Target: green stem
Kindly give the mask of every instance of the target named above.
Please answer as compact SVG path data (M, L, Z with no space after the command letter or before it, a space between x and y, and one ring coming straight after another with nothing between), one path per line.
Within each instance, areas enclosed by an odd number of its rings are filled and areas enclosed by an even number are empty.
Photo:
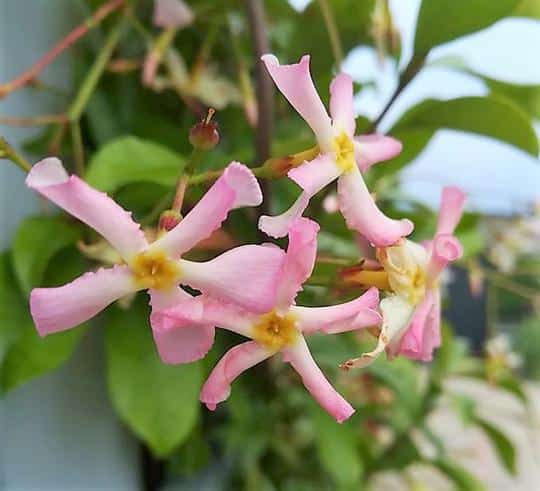
M28 173L31 169L30 163L23 157L15 151L3 137L0 137L0 159L5 159L9 160L15 164L19 167L24 171Z
M84 153L84 149L81 131L79 121L73 121L70 126L74 153L75 165L76 173L80 176L84 175L85 166Z
M125 25L123 19L110 31L93 64L78 92L74 100L68 109L67 114L70 121L75 122L79 120L105 69L113 54Z
M319 4L324 21L326 26L332 50L338 70L340 69L343 61L344 53L336 23L328 0L319 0Z

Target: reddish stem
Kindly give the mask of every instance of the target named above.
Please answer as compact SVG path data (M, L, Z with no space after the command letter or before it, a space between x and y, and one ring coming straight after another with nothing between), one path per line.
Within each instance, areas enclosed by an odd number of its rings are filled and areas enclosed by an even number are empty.
M4 97L30 83L58 56L96 26L111 13L124 5L125 0L111 0L95 11L92 16L74 29L31 67L14 80L0 85L0 98Z

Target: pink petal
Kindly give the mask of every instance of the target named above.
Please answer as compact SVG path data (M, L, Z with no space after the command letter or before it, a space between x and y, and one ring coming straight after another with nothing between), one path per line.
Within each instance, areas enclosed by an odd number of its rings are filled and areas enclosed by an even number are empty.
M332 154L319 154L316 158L309 162L305 162L298 167L291 169L288 173L288 177L298 184L306 193L312 196L325 187L334 180L341 175L342 171L336 164Z
M229 397L232 383L241 373L266 359L273 354L257 344L256 342L250 341L239 345L233 348L226 353L213 370L201 390L200 399L211 410L215 410L217 404L224 401Z
M330 87L330 113L335 131L338 128L345 131L351 138L354 134L355 130L354 106L353 99L353 81L351 77L344 73L340 73L332 80Z
M401 153L402 145L400 141L388 136L376 134L371 134L367 135L362 135L355 137L355 155L356 161L361 171L365 172L373 165L382 161L388 160L395 157Z
M211 261L200 263L181 260L180 265L185 283L225 302L231 302L252 312L263 313L270 311L275 306L279 278L284 258L284 254L282 250L276 247L246 245L229 250Z
M231 162L219 178L191 211L184 217L182 221L162 238L155 242L150 248L157 248L165 250L170 256L177 257L189 250L202 240L208 238L215 230L219 228L231 210L242 207L260 205L262 201L262 195L260 187L253 173L245 166L237 162Z
M410 234L414 227L411 221L407 219L395 220L384 215L376 205L374 199L370 194L357 167L353 168L339 177L338 182L338 195L341 211L345 218L347 225L350 229L355 230L365 236L367 240L377 247L386 247L395 243L401 238Z
M321 331L327 333L337 333L367 327L379 325L381 321L381 315L376 311L379 301L379 291L375 288L371 288L361 296L356 299L342 304L326 307L306 307L292 306L291 312L297 319L299 329L304 333L312 333L317 331Z
M437 229L437 234L453 234L454 231L462 216L464 204L467 196L459 188L452 186L448 186L443 188L442 192Z
M39 334L43 336L72 328L90 319L108 306L112 302L124 296L137 290L132 278L130 270L127 266L116 266L109 269L100 269L96 272L88 272L71 282L63 286L54 288L37 288L32 290L30 297L30 310Z
M180 29L189 25L194 21L194 14L188 5L181 0L155 0L153 22L155 26L163 28L176 28Z
M320 145L326 149L330 149L330 142L332 138L332 130L331 121L313 83L310 73L309 67L310 55L304 55L298 64L280 65L278 60L274 55L268 54L261 57L270 75L281 92L294 108L303 118L313 130Z
M152 312L150 318L155 343L162 361L169 364L176 364L193 362L205 356L213 345L215 330L213 325L201 322L203 309L201 297L193 297L179 288L176 288L170 292L165 294L159 291L151 291Z
M341 423L348 419L355 411L351 406L331 385L313 359L308 347L303 337L301 337L293 347L286 348L283 352L285 361L288 361L301 377L304 385L314 398L320 405L324 409L339 423Z
M309 278L313 270L315 262L317 250L317 234L320 228L316 222L305 218L298 218L292 225L289 232L289 242L287 251L283 265L282 275L279 284L277 300L277 306L281 308L288 308L292 305L297 294L302 288L302 284Z
M68 176L60 161L55 158L47 158L34 165L26 178L26 183L28 187L35 190L66 211L99 232L121 255L127 262L135 254L147 246L147 242L139 226L132 220L131 215L122 208L104 193L100 192L89 186L76 176Z
M463 253L463 249L458 239L451 235L440 234L435 236L435 237L431 244L431 254L428 267L428 278L433 282L438 278L440 274L447 266L449 262L453 262L461 257Z
M202 317L205 322L228 330L247 337L252 337L252 327L258 323L260 316L247 311L233 304L227 302L223 302L207 295L203 295L203 310Z
M272 237L277 238L283 237L288 234L291 224L303 214L309 203L310 195L304 191L291 207L283 213L276 216L261 216L259 220L258 227L266 234Z

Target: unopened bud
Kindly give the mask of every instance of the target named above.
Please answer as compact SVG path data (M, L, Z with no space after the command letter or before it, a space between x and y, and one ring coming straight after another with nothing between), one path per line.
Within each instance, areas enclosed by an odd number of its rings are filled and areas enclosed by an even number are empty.
M171 230L179 224L182 219L182 215L178 212L173 210L165 210L161 215L159 221L159 230L167 232Z
M193 126L190 130L189 135L189 140L194 148L202 150L209 150L215 147L219 143L220 137L217 123L210 120L215 112L213 109L209 109L207 117L202 121Z

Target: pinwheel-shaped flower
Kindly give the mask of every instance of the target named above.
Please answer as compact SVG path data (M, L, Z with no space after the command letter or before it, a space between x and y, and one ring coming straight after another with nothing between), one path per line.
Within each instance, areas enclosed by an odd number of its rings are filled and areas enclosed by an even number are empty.
M340 209L346 220L348 227L361 233L373 244L379 247L389 246L411 233L413 226L409 220L394 220L387 217L378 209L366 186L361 173L377 162L393 157L401 151L401 144L393 138L379 135L355 136L355 120L353 110L353 83L349 75L342 73L335 77L330 86L330 118L318 95L309 72L309 56L305 55L298 64L281 65L273 55L264 55L262 59L278 88L313 130L321 153L315 159L289 171L288 176L302 188L303 192L291 208L281 215L273 217L261 217L260 228L271 236L278 237L286 235L290 223L304 212L311 197L334 180L338 178L338 197Z
M442 193L438 224L434 239L421 245L410 240L404 239L394 246L377 250L377 257L385 272L392 294L382 300L380 304L383 320L376 348L358 358L346 361L341 367L346 368L366 366L385 350L390 358L400 355L413 359L424 361L431 361L434 349L440 346L440 291L438 282L441 274L449 263L460 258L462 254L462 246L453 234L462 214L465 197L464 193L456 187L445 187Z
M247 369L279 352L283 353L283 359L291 364L300 375L304 384L321 406L340 423L352 415L354 410L330 384L312 358L304 337L315 332L338 333L380 324L381 317L376 309L378 302L378 291L374 288L355 300L337 306L311 308L296 306L294 300L303 283L311 274L314 265L317 245L316 238L319 227L315 222L305 218L299 218L291 226L289 234L289 244L281 275L277 283L277 299L268 311L260 315L224 302L206 297L201 301L203 311L199 321L208 324L214 324L252 339L229 350L213 370L201 391L201 400L212 410L221 402L228 398L232 381ZM172 333L178 330L178 318L184 321L185 309L174 307L155 314L163 330Z
M176 227L149 245L143 233L128 213L105 194L94 189L76 176L69 176L58 159L48 158L35 165L27 177L26 184L101 234L118 252L125 264L84 274L70 283L57 288L36 288L31 293L30 302L31 312L38 331L42 335L69 329L91 318L112 302L130 293L148 289L154 311L176 305L190 309L192 297L179 288L178 284L187 284L224 301L232 302L256 312L265 312L274 305L277 290L276 283L285 255L280 249L253 245L246 245L232 249L212 260L198 263L181 259L182 255L218 228L232 209L261 204L262 196L258 183L249 169L238 163L231 163L207 193ZM191 361L205 354L212 341L213 326L183 331L191 358L183 361ZM155 333L158 343L166 342Z

